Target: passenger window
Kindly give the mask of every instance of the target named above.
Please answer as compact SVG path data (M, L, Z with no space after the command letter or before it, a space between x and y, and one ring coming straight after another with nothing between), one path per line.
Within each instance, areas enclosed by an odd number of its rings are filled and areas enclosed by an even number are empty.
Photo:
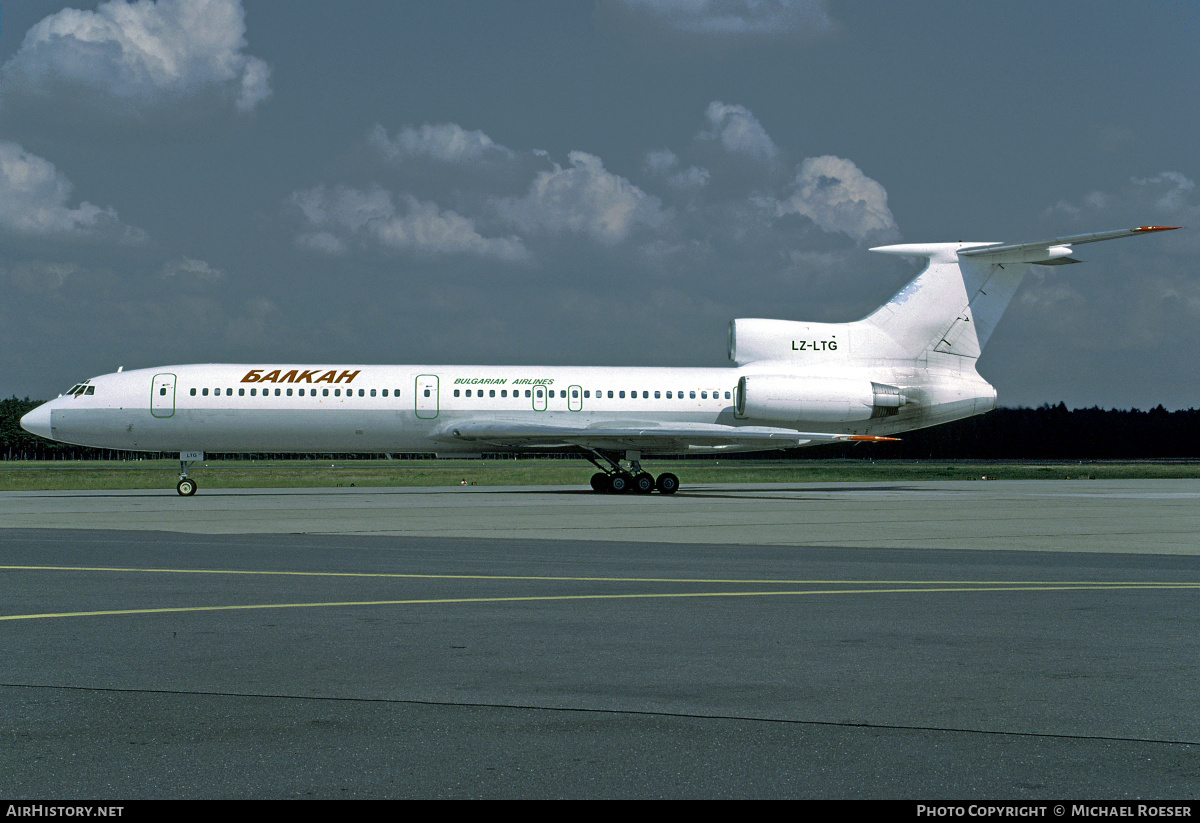
M459 397L460 395L460 390L456 388L453 392L453 396L455 397Z
M388 397L388 391L387 389L383 389L382 392L382 396L384 397Z
M585 390L584 393L584 398L590 398L590 390Z
M525 391L525 397L530 399L531 395L531 390L527 389Z
M339 389L335 389L334 392L334 396L339 397L341 396L341 390Z
M393 392L394 397L395 397L399 398L401 394L400 390L396 388Z
M701 394L702 399L707 399L708 395L707 391L702 391Z
M507 397L507 390L501 390L501 397Z
M649 391L643 391L642 394L643 399L649 399Z
M608 398L610 398L610 399L614 397L614 392L610 389L607 393Z
M323 390L322 388L322 396L329 396L329 390L328 388L324 388Z
M429 397L431 396L430 389L426 388L424 391L424 395L425 397Z
M250 395L252 396L256 396L257 392L256 388L251 388L250 391Z
M489 390L489 397L495 397L495 390Z
M290 388L286 390L286 395L290 397L291 396L293 395L293 390Z
M202 394L203 396L207 396L209 395L209 391L206 387L202 390Z
M191 388L190 391L190 395L192 396L196 396L197 392L196 388Z
M666 398L668 399L672 399L672 393L671 391L667 391L666 394Z
M619 397L623 399L625 396L625 390L624 392L623 390L619 392ZM611 397L611 392L610 395Z
M376 393L377 391L376 389L372 389L371 391L370 389L370 396L372 397L376 397ZM456 390L455 395L456 397L458 394Z
M238 396L240 397L245 396L245 389L243 388L239 388L238 391Z
M165 396L166 394L166 388L164 387L160 389L160 396Z
M578 389L572 389L571 392L571 397L574 398L579 398L579 393Z
M724 399L728 400L731 399L731 395L729 391L724 392Z
M690 399L695 399L696 394L695 391L690 391L689 394Z

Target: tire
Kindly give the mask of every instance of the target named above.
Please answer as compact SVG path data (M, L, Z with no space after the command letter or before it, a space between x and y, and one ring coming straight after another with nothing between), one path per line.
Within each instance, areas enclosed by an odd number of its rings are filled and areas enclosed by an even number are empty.
M608 475L599 472L592 475L590 479L590 483L591 489L595 492L602 492L606 490L608 483Z
M177 484L177 491L180 496L190 496L194 495L198 487L195 481L189 478L182 478Z
M621 494L629 490L631 484L629 475L624 474L615 474L608 477L608 491L612 493Z
M639 494L650 494L655 489L655 479L651 474L644 472L637 475L633 478L632 490Z
M679 481L677 476L671 473L664 473L657 478L656 485L660 494L667 495L672 495L679 489Z

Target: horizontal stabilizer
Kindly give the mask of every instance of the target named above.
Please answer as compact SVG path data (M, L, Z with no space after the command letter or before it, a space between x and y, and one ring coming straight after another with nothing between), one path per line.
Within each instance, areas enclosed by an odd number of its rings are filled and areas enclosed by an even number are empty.
M1010 244L991 244L983 246L963 248L957 252L960 257L990 263L1025 263L1047 265L1081 262L1071 258L1072 246L1153 232L1179 229L1175 226L1143 226L1129 229L1069 236L1034 242Z

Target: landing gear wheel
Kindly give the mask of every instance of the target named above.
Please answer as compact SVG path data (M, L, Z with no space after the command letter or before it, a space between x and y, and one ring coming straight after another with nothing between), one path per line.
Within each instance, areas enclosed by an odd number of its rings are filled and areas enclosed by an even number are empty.
M590 479L590 485L593 491L598 492L602 492L607 489L608 481L608 475L599 472L592 475Z
M679 481L677 476L671 473L664 473L657 478L656 484L659 492L664 495L673 495L678 489L679 485Z
M632 490L639 494L649 494L655 489L655 480L653 476L645 471L636 475L633 479Z
M177 491L180 496L190 496L194 495L197 489L197 485L195 481L189 478L181 478L177 484Z
M615 474L608 477L607 481L609 492L619 494L624 493L629 490L631 483L631 478L625 474Z

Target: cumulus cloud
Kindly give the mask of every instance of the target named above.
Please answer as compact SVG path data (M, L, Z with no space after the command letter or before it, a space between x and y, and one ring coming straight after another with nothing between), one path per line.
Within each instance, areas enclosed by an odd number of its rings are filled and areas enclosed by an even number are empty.
M419 127L405 126L393 137L389 137L382 125L376 125L369 134L369 142L386 160L398 163L411 159L430 159L445 163L466 163L487 159L509 160L515 155L511 150L496 143L481 130L468 131L453 123L431 125L427 123Z
M526 260L528 254L521 240L515 237L487 238L478 233L474 220L402 193L398 209L391 193L379 187L363 190L345 186L328 187L321 185L292 195L291 204L299 210L308 230L298 235L297 241L301 246L329 253L343 253L351 240L396 251L406 251L435 256L463 254L515 262Z
M653 35L664 35L710 42L738 43L800 38L823 35L836 29L836 24L830 15L823 0L601 0L597 12L625 29Z
M804 159L797 167L789 196L772 202L777 215L800 214L810 219L826 232L841 232L859 241L890 239L897 234L896 222L887 206L887 195L883 186L867 176L850 160L829 155Z
M586 235L604 243L612 244L626 240L637 225L655 227L664 219L660 200L639 188L625 178L607 171L599 157L580 151L568 153L571 166L565 169L556 163L553 170L539 172L524 197L501 199L496 206L500 216L524 232L573 232Z
M738 105L729 105L715 100L708 106L705 115L711 127L699 135L700 139L718 141L727 152L760 161L774 161L781 153L761 124L745 107Z
M137 242L145 239L142 232L121 225L112 207L101 208L85 201L74 207L69 206L73 186L49 161L26 151L17 143L0 141L0 228L21 234L66 237L96 237L105 236Z
M664 179L671 188L687 193L697 192L707 185L711 177L710 171L694 165L684 169L677 155L668 149L647 152L644 162L644 169L650 174Z
M19 50L2 68L5 101L48 101L62 95L95 108L125 112L145 112L175 101L214 91L238 111L249 112L270 95L269 68L263 60L246 54L244 13L239 0L139 0L133 4L122 0L101 3L94 12L68 8L43 19L27 32Z

